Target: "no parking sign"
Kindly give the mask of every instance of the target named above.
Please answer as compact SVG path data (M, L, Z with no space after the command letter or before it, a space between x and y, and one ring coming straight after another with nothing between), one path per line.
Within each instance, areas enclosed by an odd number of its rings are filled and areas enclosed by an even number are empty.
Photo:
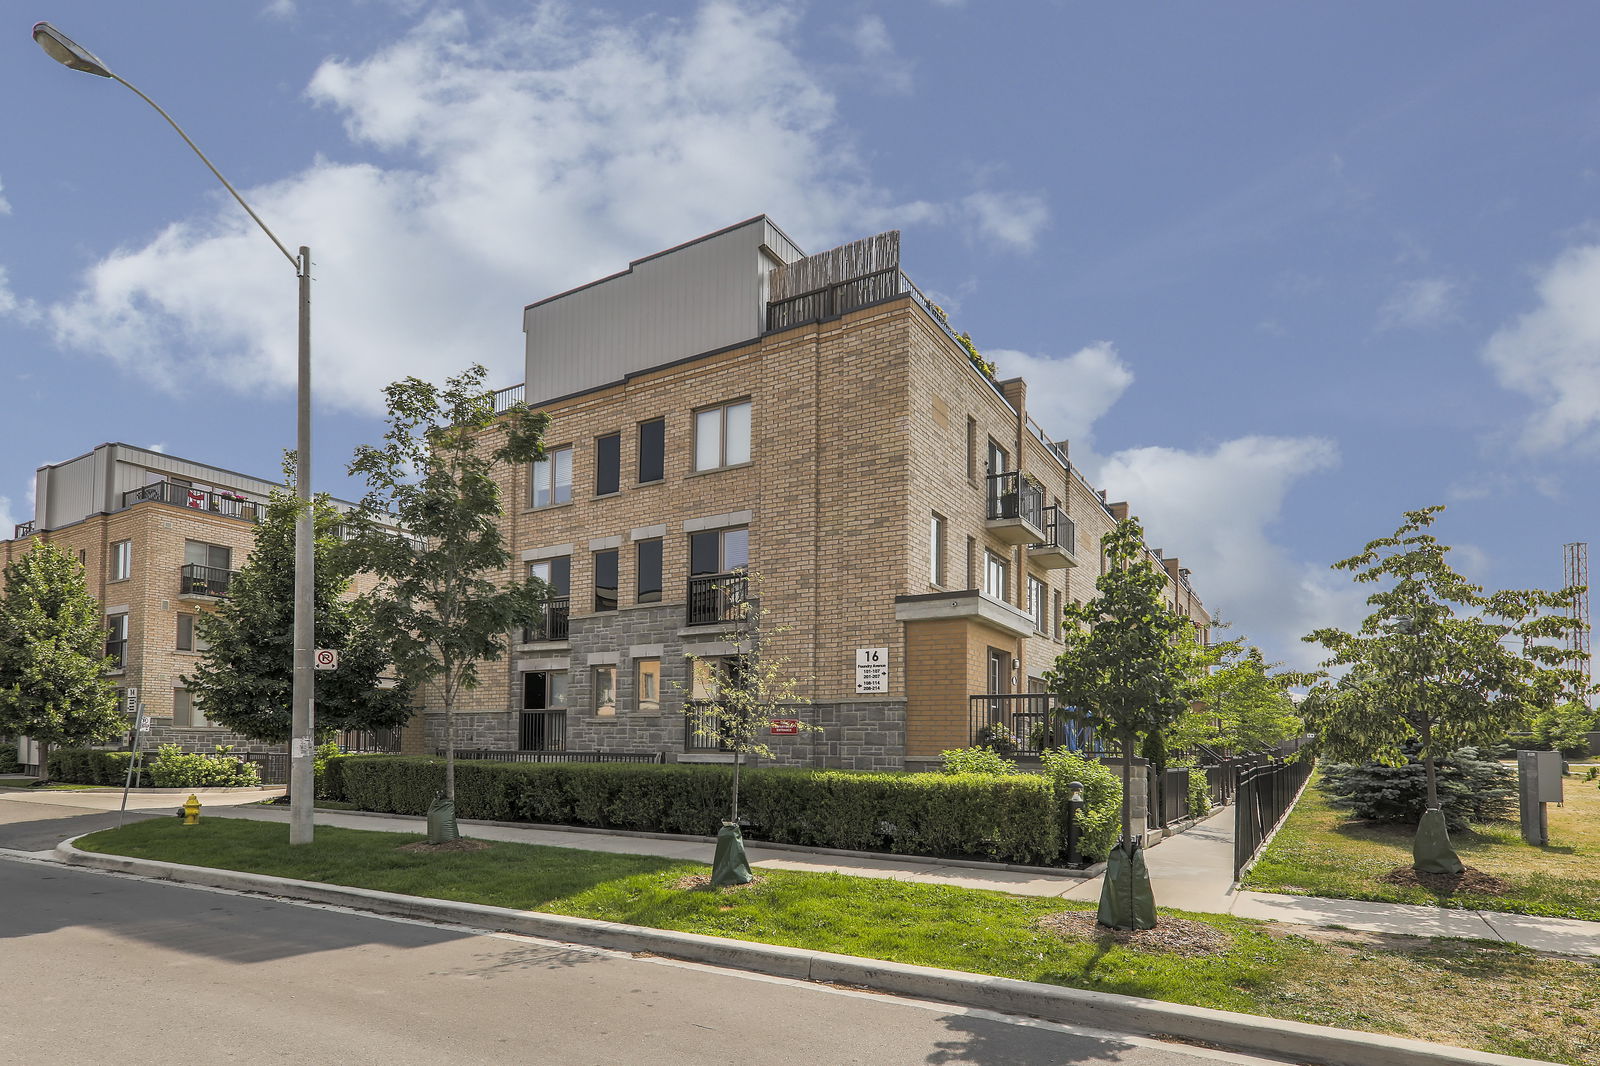
M314 669L319 670L334 670L338 667L339 652L334 649L316 649L314 653Z

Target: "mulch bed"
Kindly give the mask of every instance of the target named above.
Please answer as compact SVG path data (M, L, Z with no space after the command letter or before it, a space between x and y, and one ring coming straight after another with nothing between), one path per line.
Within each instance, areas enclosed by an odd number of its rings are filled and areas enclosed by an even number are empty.
M1467 865L1461 874L1449 874L1420 872L1412 867L1397 868L1378 878L1379 882L1400 886L1417 886L1442 895L1461 893L1483 895L1501 895L1510 891L1511 886L1502 879Z
M470 852L488 849L492 845L486 841L463 838L435 844L425 841L421 841L399 846L397 850L408 852L434 853L439 852Z
M704 875L688 875L675 882L672 887L684 891L713 891L711 877ZM751 882L724 886L724 889L730 891L748 889L761 885L765 882L765 878L756 874Z
M1075 911L1045 915L1034 923L1042 930L1067 939L1090 939L1105 943L1124 945L1143 950L1159 951L1191 957L1215 955L1231 947L1231 937L1217 928L1199 921L1167 917L1159 918L1156 928L1143 930L1114 930L1098 924L1096 913L1092 911Z

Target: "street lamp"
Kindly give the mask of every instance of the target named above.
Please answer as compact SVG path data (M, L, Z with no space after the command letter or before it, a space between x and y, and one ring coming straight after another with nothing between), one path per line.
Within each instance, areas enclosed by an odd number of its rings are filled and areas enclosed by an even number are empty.
M301 505L296 520L293 625L292 739L289 789L291 799L290 844L306 844L313 839L314 765L314 678L312 656L314 641L313 589L314 539L311 502L310 313L311 255L306 245L293 255L183 130L160 106L131 84L107 68L101 60L47 23L35 24L32 35L47 54L69 68L119 82L158 112L175 130L294 267L299 280L297 417L296 430L296 493Z

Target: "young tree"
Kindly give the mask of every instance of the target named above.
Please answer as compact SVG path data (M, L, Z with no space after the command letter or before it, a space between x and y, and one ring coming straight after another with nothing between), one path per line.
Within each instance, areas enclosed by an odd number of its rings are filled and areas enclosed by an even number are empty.
M694 729L700 738L734 754L730 815L719 830L713 869L714 887L752 880L738 823L741 768L744 759L775 759L777 754L764 739L774 717L792 718L795 709L810 702L790 672L788 658L772 649L773 642L791 627L763 624L760 609L760 575L740 574L715 591L733 619L722 639L737 649L732 658L689 657L693 679L684 694L692 700L698 692L704 699ZM800 723L800 730L821 731L816 725Z
M1302 639L1321 644L1330 654L1321 666L1345 671L1336 681L1320 674L1301 708L1309 727L1318 734L1318 750L1340 761L1404 764L1406 744L1415 744L1426 774L1426 805L1413 846L1415 868L1422 872L1459 873L1464 868L1450 846L1438 794L1436 758L1462 747L1482 747L1498 741L1510 726L1552 706L1565 693L1582 687L1579 673L1566 664L1569 652L1548 642L1562 637L1576 622L1560 613L1571 604L1575 591L1509 590L1489 594L1454 571L1446 559L1449 549L1426 531L1445 508L1438 506L1408 512L1394 535L1371 541L1361 553L1333 564L1334 569L1349 571L1357 582L1385 584L1366 601L1374 609L1355 634L1330 627L1314 631Z
M1283 664L1266 662L1261 650L1238 638L1201 645L1192 627L1181 635L1180 646L1192 661L1192 675L1200 693L1198 703L1179 717L1168 733L1168 743L1172 748L1185 749L1203 745L1222 752L1263 751L1303 733L1304 725L1287 690L1297 675L1273 672Z
M47 776L50 746L111 742L124 733L129 723L120 711L113 682L104 674L112 665L106 654L107 625L99 604L88 592L81 565L50 544L40 544L5 568L5 589L0 601L0 734L28 735L39 745L41 776Z
M289 740L292 733L294 534L300 503L291 491L273 491L246 563L230 584L227 596L214 612L197 616L198 635L209 645L185 681L207 718L245 736L275 744ZM362 603L347 598L356 558L337 534L344 517L321 495L312 503L315 544L314 620L317 647L340 651L339 668L315 673L316 730L320 736L348 729L385 729L403 725L411 713L408 686L378 687L390 658Z
M548 589L541 581L504 580L512 561L498 526L502 508L495 468L543 459L541 438L549 419L520 404L497 416L483 366L474 365L441 387L411 377L386 387L388 429L381 446L359 446L349 469L369 484L361 515L353 522L358 559L380 582L369 601L374 625L402 678L438 702L444 713L446 748L445 800L454 816L455 707L462 693L478 687L478 662L500 659L512 630L537 624Z
M1146 562L1142 530L1137 520L1125 519L1101 539L1108 561L1106 573L1096 581L1097 595L1082 605L1069 604L1065 610L1065 648L1045 678L1062 712L1121 738L1123 761L1122 839L1112 851L1102 893L1100 921L1118 928L1149 928L1155 924L1153 902L1137 839L1132 832L1130 756L1152 737L1157 737L1185 712L1199 693L1192 679L1192 663L1177 641L1189 622L1168 609L1160 594L1168 578Z

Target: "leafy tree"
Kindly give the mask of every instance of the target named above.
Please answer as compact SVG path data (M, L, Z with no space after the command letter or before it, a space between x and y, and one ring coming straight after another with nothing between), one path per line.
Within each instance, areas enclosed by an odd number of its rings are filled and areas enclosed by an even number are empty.
M113 666L106 654L106 624L99 604L88 592L81 565L51 544L37 544L31 551L4 568L5 590L0 599L0 734L26 735L39 744L40 775L48 775L48 756L51 745L83 745L113 741L124 733L128 723L119 708L114 684L104 673Z
M1330 627L1316 630L1303 639L1320 644L1330 653L1322 667L1346 671L1335 681L1319 674L1301 709L1323 753L1342 761L1403 765L1410 744L1424 767L1426 807L1413 849L1418 870L1454 873L1463 868L1451 848L1439 803L1436 758L1457 748L1490 746L1504 735L1507 727L1552 706L1563 692L1581 688L1581 676L1567 664L1569 652L1548 642L1562 637L1576 623L1562 613L1577 591L1508 590L1488 594L1455 572L1446 559L1449 549L1428 532L1443 506L1407 512L1395 534L1369 542L1363 551L1332 566L1352 573L1355 581L1385 585L1366 600L1373 610L1355 634Z
M1574 756L1582 755L1588 751L1587 733L1600 729L1600 717L1586 704L1572 699L1555 707L1536 712L1531 724L1537 742L1551 750Z
M348 471L364 477L369 487L361 514L352 520L357 559L380 583L367 599L376 633L389 650L400 676L443 708L446 740L445 799L454 803L455 707L461 695L479 685L478 663L502 657L511 631L538 624L548 589L541 581L503 580L512 562L498 525L503 512L495 468L535 461L544 456L541 440L549 418L520 404L497 416L483 366L474 365L441 387L410 377L385 387L388 429L382 445L358 447Z
M1242 637L1201 645L1192 626L1181 633L1180 646L1191 659L1194 679L1199 691L1199 701L1177 719L1168 734L1168 744L1181 751L1203 745L1222 752L1264 751L1303 733L1305 727L1287 690L1298 675L1276 672L1283 664L1267 662L1260 649L1246 644Z
M1199 692L1192 679L1192 659L1177 643L1189 622L1168 609L1161 594L1168 578L1146 561L1142 530L1137 520L1125 519L1101 539L1108 567L1096 582L1097 595L1084 604L1069 604L1065 610L1064 649L1045 679L1063 713L1095 726L1098 732L1120 737L1125 754L1159 747L1161 735L1186 711ZM1132 828L1131 759L1123 758L1122 839L1114 851L1121 850L1127 871L1125 886L1131 899L1143 869ZM1108 869L1102 901L1102 918L1109 913L1107 902L1113 890L1114 873Z
M270 498L248 559L230 584L228 595L214 612L198 615L196 629L209 646L184 681L209 719L248 737L277 744L292 736L294 561L295 523L301 504L291 491L276 490ZM314 553L314 622L317 647L340 651L339 668L315 673L316 730L322 736L348 729L383 729L401 726L410 715L409 691L404 683L388 689L378 685L390 658L363 604L347 597L357 560L338 535L344 518L323 495L313 502Z

